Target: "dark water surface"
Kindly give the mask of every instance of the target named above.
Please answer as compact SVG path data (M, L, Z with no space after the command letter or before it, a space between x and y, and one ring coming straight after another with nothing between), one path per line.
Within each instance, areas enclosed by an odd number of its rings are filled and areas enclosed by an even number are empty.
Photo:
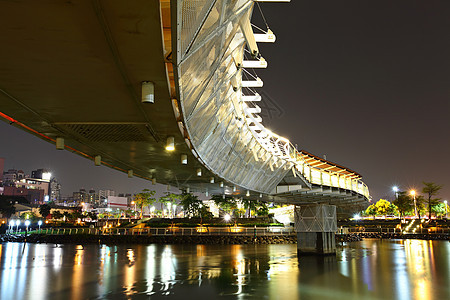
M445 241L399 240L373 240L344 244L339 250L337 256L324 258L310 257L297 258L296 245L121 245L117 246L95 245L69 245L6 243L0 245L0 299L153 299L214 299L218 298L233 299L346 299L423 299L450 299L450 243Z

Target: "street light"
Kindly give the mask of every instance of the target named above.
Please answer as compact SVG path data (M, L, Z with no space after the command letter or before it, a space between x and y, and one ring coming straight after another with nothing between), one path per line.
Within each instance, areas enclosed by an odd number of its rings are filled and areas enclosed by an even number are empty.
M21 222L19 221L21 220L16 220L16 233L18 233L18 228Z
M39 220L38 223L39 228L39 232L40 232L42 223L42 220Z
M397 200L398 196L398 192L399 190L397 186L393 186L392 189L394 192L396 200Z
M414 213L417 219L417 212L418 214L417 210L416 199L415 194L416 194L415 190L411 190L410 193L413 197L414 203Z
M175 218L176 216L176 209L177 205L175 204L173 204L173 212Z
M25 236L27 234L29 225L30 225L30 220L26 220L25 223L26 229Z
M155 206L153 206L150 208L151 216L153 217L154 216Z
M12 233L13 232L13 228L15 224L15 221L14 220L10 220L9 225L9 233Z

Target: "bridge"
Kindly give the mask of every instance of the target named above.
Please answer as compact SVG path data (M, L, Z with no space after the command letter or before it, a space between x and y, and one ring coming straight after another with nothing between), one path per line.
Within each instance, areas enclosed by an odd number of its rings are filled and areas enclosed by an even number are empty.
M145 0L41 1L23 0L2 3L0 11L0 35L3 39L0 51L0 118L56 145L56 149L65 149L92 160L97 165L104 165L134 176L177 187L183 190L303 205L312 203L334 205L341 209L358 207L370 198L368 189L357 172L294 147L289 140L272 132L263 126L258 103L265 100L255 91L263 86L263 80L258 77L250 78L251 70L268 67L268 63L259 52L258 43L275 41L277 36L272 31L254 32L251 21L254 6L267 0Z

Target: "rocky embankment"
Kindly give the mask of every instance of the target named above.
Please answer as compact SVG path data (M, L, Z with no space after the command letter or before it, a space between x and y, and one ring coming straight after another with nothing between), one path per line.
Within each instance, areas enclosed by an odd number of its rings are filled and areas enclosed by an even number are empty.
M19 242L42 243L49 243L62 244L66 243L85 244L99 243L102 244L281 244L296 243L297 239L295 235L283 236L257 236L256 238L252 236L243 236L223 235L219 236L211 235L198 235L186 236L168 235L164 236L134 235L54 235L34 234L26 237L19 235L1 235L0 242Z

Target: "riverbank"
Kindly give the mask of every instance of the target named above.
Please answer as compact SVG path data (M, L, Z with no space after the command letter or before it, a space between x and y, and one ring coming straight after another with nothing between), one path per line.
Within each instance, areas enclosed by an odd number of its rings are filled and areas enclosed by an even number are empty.
M168 235L162 236L140 235L92 235L86 234L58 235L33 234L26 237L22 235L1 235L0 242L19 242L42 243L46 243L63 244L67 243L76 244L90 244L94 243L107 244L289 244L296 243L297 239L295 235L265 236L255 236L211 235L194 235L186 236Z
M69 244L91 244L95 243L106 244L293 244L297 243L297 239L296 235L248 236L250 235L188 235L184 236L178 235L161 235L157 236L147 235L116 235L68 234L60 235L32 234L27 236L21 235L13 235L5 234L0 236L0 242L19 242L40 243ZM385 239L409 239L432 240L450 240L450 235L446 234L419 234L369 233L336 234L336 242L354 242L361 241L366 238Z

